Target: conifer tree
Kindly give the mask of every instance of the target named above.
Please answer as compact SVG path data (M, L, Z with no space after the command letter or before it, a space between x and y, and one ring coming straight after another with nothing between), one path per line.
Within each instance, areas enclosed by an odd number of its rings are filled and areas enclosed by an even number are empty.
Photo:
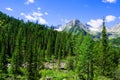
M106 30L105 21L103 18L103 23L102 36L101 43L101 47L102 53L101 51L102 55L101 53L102 59L102 64L101 69L102 67L101 71L102 69L102 74L105 75L106 75L106 72L105 72L107 65L106 66L107 62L107 59L106 61L108 53L107 50L108 52L107 48L108 50L108 38Z
M81 45L81 50L80 48L81 52L80 56L81 60L80 58L81 62L81 66L83 67L84 65L84 68L80 71L83 71L82 73L83 73L87 75L87 80L93 80L93 56L94 58L93 54L94 55L92 51L93 43L92 37L91 36L87 34L84 38L84 39ZM88 73L85 73L84 72L84 70L86 72ZM86 67L85 68L85 66L86 66Z
M6 45L6 34L5 36L6 31L4 30L6 30L2 24L0 24L0 79L3 79L4 80L5 76L6 78L7 73L7 69L8 67L7 68L8 62L7 56Z
M2 44L2 47L0 53L0 79L3 79L4 80L4 78L7 73L7 57L5 53L5 48Z
M12 70L11 71L13 75L13 78L16 79L17 75L18 73L19 75L20 62L21 59L19 58L21 57L20 54L20 46L21 48L20 43L21 45L20 41L21 33L22 28L21 27L16 38L16 43L14 51L12 54L11 67Z

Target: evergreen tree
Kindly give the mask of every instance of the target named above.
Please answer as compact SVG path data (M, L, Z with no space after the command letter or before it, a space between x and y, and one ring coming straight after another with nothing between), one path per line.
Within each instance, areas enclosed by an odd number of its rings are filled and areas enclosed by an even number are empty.
M19 58L21 58L21 54L20 56L21 52L20 54L21 48L20 50L21 45L20 47L21 41L20 43L21 39L20 40L21 36L21 32L22 28L21 27L16 38L16 43L14 51L12 55L11 66L12 71L11 69L11 71L13 75L13 78L16 79L17 78L17 74L19 74L20 70L19 69L21 65L20 63L20 59L21 61L23 60Z
M105 69L106 70L107 69L107 65L105 64L107 64L107 60L106 60L108 56L108 38L105 25L105 20L103 18L103 23L102 36L101 43L101 47L102 53L101 51L102 55L101 53L102 59L102 63L101 68L103 76L104 75L106 75Z
M5 34L5 30L2 22L0 24L0 79L3 79L4 80L7 74L7 69L8 67L7 68L8 63L6 51L6 36L3 34Z
M5 51L5 50L4 46L2 46L0 54L0 79L4 79L3 80L5 79L5 75L7 75L7 57L4 51Z
M92 37L88 34L84 37L82 39L82 33L81 36L80 35L77 39L77 42L75 48L79 50L76 50L77 54L77 62L78 60L77 65L76 71L79 77L79 79L93 80L94 77L93 72L93 61L94 55L92 50L93 48L93 42Z
M81 62L81 66L83 67L84 65L83 71L82 69L82 73L84 73L85 74L83 75L87 75L87 80L93 80L93 60L94 56L92 55L94 55L92 51L93 47L93 41L91 36L87 34L84 38L84 39L81 45L81 52L80 56L81 60L80 58ZM87 73L85 73L83 72L85 72ZM86 66L86 67L85 68L85 66Z

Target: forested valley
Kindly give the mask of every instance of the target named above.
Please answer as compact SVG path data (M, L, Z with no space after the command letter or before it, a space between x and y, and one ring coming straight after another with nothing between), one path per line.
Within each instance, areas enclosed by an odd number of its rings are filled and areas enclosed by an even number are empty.
M10 17L5 14L1 12L0 13L0 80L120 80L120 48L119 46L115 46L113 42L108 39L106 28L104 22L103 23L103 29L101 33L102 34L100 39L96 41L94 40L90 34L87 34L82 32L78 35L74 35L63 31L61 32L56 31L53 26L52 26L48 28L44 25L38 24L38 22L34 23L29 21L27 22L22 21L24 20L19 20L12 17Z

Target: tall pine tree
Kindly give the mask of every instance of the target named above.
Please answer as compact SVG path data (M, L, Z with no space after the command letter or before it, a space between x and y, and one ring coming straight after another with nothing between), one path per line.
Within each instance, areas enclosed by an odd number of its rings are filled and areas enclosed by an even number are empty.
M102 57L102 63L101 68L103 76L104 75L106 75L106 71L105 71L107 67L106 63L107 65L107 61L106 58L107 60L108 49L107 51L108 47L108 38L105 24L105 19L103 19L103 24L102 35L101 44L101 48L102 52L101 50L102 55L101 53Z

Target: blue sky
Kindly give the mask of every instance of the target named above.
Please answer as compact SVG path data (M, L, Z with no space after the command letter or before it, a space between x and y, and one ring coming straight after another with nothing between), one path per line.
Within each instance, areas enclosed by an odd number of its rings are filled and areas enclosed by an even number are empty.
M8 15L15 17L15 18L24 19L25 21L30 20L35 22L36 21L37 21L42 24L53 25L65 24L66 23L73 19L79 19L82 23L86 24L86 23L94 27L90 29L97 30L99 30L99 26L100 26L102 22L102 18L105 17L106 19L106 25L110 27L114 26L116 23L120 22L120 0L0 0L0 10Z

